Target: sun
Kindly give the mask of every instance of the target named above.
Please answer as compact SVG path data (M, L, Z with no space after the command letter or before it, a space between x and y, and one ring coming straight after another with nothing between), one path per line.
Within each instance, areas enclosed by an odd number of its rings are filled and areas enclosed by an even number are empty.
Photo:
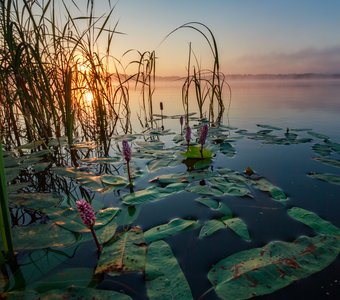
M94 97L92 92L89 90L87 90L87 92L86 90L82 96L82 99L85 106L92 106L93 100L94 102Z

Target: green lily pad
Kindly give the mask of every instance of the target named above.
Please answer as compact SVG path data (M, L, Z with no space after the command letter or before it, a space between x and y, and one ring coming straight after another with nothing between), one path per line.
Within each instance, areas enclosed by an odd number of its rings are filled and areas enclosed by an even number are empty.
M129 230L123 233L115 240L105 245L101 254L94 274L105 273L113 276L119 274L127 272L143 272L145 264L146 246L143 235L143 233L140 227L134 227Z
M66 261L75 254L75 249L69 248L63 251L49 248L48 249L38 250L28 252L24 255L18 257L17 261L19 268L15 271L14 276L14 281L19 282L23 280L26 286L29 286L36 283L39 280L47 276L57 267ZM9 286L9 290L15 287Z
M288 215L297 220L312 228L316 233L321 234L332 235L336 235L340 236L340 229L329 222L321 218L316 214L313 212L298 207L294 207L288 210Z
M252 182L255 186L257 188L262 191L266 192L270 192L269 193L273 199L279 201L283 201L288 199L286 195L279 187L275 186L266 179L265 178L261 178L257 180L253 180Z
M247 227L247 226L243 220L235 217L236 218L222 218L223 223L233 231L239 236L245 240L249 241L250 239L249 233Z
M92 280L93 272L93 268L73 268L69 269L64 269L52 274L45 276L41 279L30 286L30 289L33 289L38 292L41 293L47 292L51 290L58 289L62 289L66 286L71 286L71 285L79 287L87 287Z
M224 259L215 264L208 274L208 278L212 284L217 295L222 299L246 299L261 295L269 294L290 284L294 281L300 279L307 277L323 269L335 260L339 253L340 246L339 239L331 236L318 235L312 238L303 236L291 243L279 241L272 242L261 248L257 248L239 252Z
M52 206L56 206L62 200L60 196L56 194L48 193L19 193L15 194L9 194L9 202L16 205L36 209L47 208Z
M332 150L330 146L325 144L320 144L316 143L318 144L313 145L312 149L318 154L322 156L327 156L331 154L332 152Z
M332 159L323 157L315 157L314 160L319 161L326 164L336 167L340 168L340 160L336 159Z
M272 125L262 124L256 124L257 126L263 128L273 130L282 130L282 128L273 126Z
M58 207L59 208L54 208L44 209L43 212L57 225L69 231L75 232L78 233L82 233L89 232L89 230L82 222L79 214L77 210L72 208L68 208Z
M188 150L181 154L186 158L196 159L205 158L211 158L213 155L213 153L209 150L205 148L204 147L201 153L201 147L195 146L189 146Z
M221 229L225 229L226 227L224 223L220 220L212 219L213 220L208 220L202 227L199 234L199 239L212 235L212 234Z
M234 157L236 153L236 149L228 142L222 142L220 145L220 149L221 153L222 153L228 157Z
M142 190L129 194L123 196L122 199L123 203L127 205L138 205L140 204L158 200L165 196L157 190L157 189L153 187L154 188L150 188Z
M179 232L190 229L194 228L198 223L194 220L188 220L177 218L175 218L168 223L157 226L150 229L145 232L144 233L144 237L146 242L149 243L162 239L163 239L176 234Z
M151 244L148 249L146 264L146 280L147 294L149 299L171 299L186 300L192 299L191 291L188 283L181 269L168 244L163 241L158 241Z
M208 198L202 197L194 200L208 207L213 210L218 211L222 213L226 216L228 217L232 217L232 213L228 206L225 204L223 202Z
M16 291L5 293L4 296L8 299L39 299L43 300L56 299L62 299L75 300L82 299L105 300L109 300L113 299L118 300L129 300L133 298L125 294L114 291L108 290L102 290L93 288L79 287L72 286L67 288L50 290L44 293L39 293L35 291L31 290L26 290L23 292Z
M322 134L312 131L308 131L307 133L312 136L316 138L324 140L328 140L330 138L326 135Z
M315 173L312 173L308 174L309 177L323 181L333 184L340 185L340 176L335 174L325 174Z
M52 223L46 224L36 224L23 227L14 227L12 231L13 235L14 242L14 246L16 250L23 250L40 249L52 247L67 247L72 245L77 242L77 236L73 233L58 226Z
M200 239L208 236L211 235L217 231L221 229L229 228L235 233L242 238L247 241L251 240L250 239L249 233L246 225L242 219L238 218L224 217L220 219L215 219L207 221L202 227L199 236Z
M107 175L102 175L101 178L102 183L119 188L124 187L129 183L128 179L126 177L110 175L106 174Z
M216 188L206 185L193 185L189 186L185 189L189 192L196 193L201 195L216 196L222 196L224 193L220 190Z
M179 165L180 163L181 165L181 160L175 157L161 157L163 158L156 159L151 161L147 163L148 168L150 172L153 172L162 168L169 167L174 167Z

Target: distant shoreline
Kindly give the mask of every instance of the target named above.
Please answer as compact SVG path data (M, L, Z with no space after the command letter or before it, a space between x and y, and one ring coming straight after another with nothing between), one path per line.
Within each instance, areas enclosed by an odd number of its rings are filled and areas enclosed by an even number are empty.
M333 79L340 80L340 73L331 74L313 73L292 73L288 74L225 74L226 80L271 80L292 79L296 80L303 79ZM180 76L156 76L156 79L160 81L174 81L182 79L186 77Z

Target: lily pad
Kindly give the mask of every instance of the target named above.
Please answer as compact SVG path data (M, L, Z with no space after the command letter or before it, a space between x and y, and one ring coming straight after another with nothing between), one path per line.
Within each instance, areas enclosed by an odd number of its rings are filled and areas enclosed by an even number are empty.
M14 227L12 231L14 240L14 246L16 250L23 250L40 249L52 247L65 247L73 245L77 242L77 236L73 233L58 226L52 223L46 224L36 224L23 227Z
M307 210L302 208L296 207L294 207L288 210L289 217L290 216L299 221L312 228L316 233L321 234L336 235L340 236L340 229L329 222L323 219L313 212Z
M325 157L315 157L314 160L319 161L326 164L336 167L340 168L340 160L336 159L327 158Z
M249 233L246 225L243 220L239 219L241 218L236 218L224 217L220 219L215 219L207 221L202 227L199 236L200 239L208 236L211 235L217 231L221 229L230 228L232 231L245 240L249 241L250 239Z
M307 133L312 136L316 138L324 140L328 140L330 138L326 135L322 134L312 131L308 131Z
M201 153L201 147L197 146L189 146L188 150L182 154L185 158L194 159L207 158L211 158L213 155L213 153L209 150L205 148L204 147Z
M193 299L189 285L181 269L168 244L163 241L158 241L151 244L148 249L146 264L146 278L147 294L149 299L172 299L185 300Z
M252 181L256 188L257 188L260 190L265 192L269 192L269 193L273 199L279 201L283 201L288 199L286 195L279 187L275 186L266 179L264 178L260 178L260 179Z
M122 199L123 203L127 204L128 205L137 205L161 199L164 195L157 190L157 189L153 187L154 188L150 188L142 190L129 194L123 196Z
M176 234L182 231L194 228L198 223L194 220L188 220L177 218L172 220L168 223L157 226L150 229L145 232L144 233L144 237L146 242L149 243L162 239L163 239Z
M146 246L143 235L143 233L140 227L134 227L129 230L123 233L115 240L105 245L99 259L98 264L95 271L95 274L106 273L113 276L119 274L127 272L143 272L145 264Z
M335 260L339 253L340 247L339 239L332 236L318 235L312 238L303 236L291 243L279 241L272 242L261 248L257 248L239 252L220 261L208 272L208 278L212 284L217 295L222 299L246 299L261 295L269 294L290 284L296 280L307 277L323 269Z
M39 293L35 291L31 290L26 290L23 292L15 291L3 294L10 299L39 299L43 300L56 299L61 299L76 300L81 299L104 300L109 300L113 299L118 300L129 300L133 298L125 294L114 291L108 290L102 290L93 288L81 287L76 287L72 285L70 287L61 289L56 289L50 290L44 293Z
M215 211L221 212L222 213L226 216L231 217L232 215L232 213L228 206L221 201L218 201L213 199L202 197L194 200L206 206Z
M51 290L58 289L62 289L66 286L71 286L71 285L79 287L87 287L92 280L93 272L93 268L72 268L70 269L64 269L57 272L44 277L30 286L30 288L41 293L47 292Z
M247 226L243 220L239 218L235 217L237 218L222 218L222 222L233 231L238 235L245 240L249 241L250 239L249 233L247 227Z
M307 175L309 176L309 177L317 179L323 181L333 184L340 185L340 176L335 174L327 174L315 173L311 173Z
M264 124L256 124L257 126L263 128L273 130L282 130L282 128L270 125Z
M15 194L9 194L9 202L16 205L20 206L24 206L30 208L37 209L46 208L57 205L62 200L60 196L56 194L48 193L19 193Z

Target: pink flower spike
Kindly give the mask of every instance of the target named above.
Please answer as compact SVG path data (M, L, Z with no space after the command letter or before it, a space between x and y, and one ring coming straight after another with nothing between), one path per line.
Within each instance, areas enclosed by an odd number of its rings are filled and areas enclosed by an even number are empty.
M206 124L204 124L201 128L199 140L199 143L203 146L206 142L207 137L208 133L208 125Z
M187 142L187 144L189 144L191 139L191 130L190 126L187 126L186 129L186 133L185 138Z
M131 159L131 149L127 140L123 140L122 144L123 146L123 154L126 161L129 162Z
M94 226L96 219L93 207L84 199L79 199L81 200L76 201L76 206L82 220L82 223L86 225L88 228L92 228Z

